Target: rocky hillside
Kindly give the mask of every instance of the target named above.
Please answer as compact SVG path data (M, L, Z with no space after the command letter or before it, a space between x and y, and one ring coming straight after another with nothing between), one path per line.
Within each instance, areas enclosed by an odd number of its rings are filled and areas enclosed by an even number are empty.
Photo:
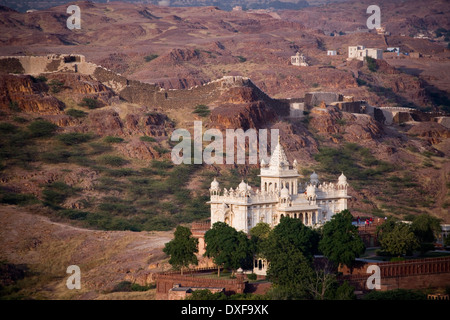
M62 6L26 14L4 10L0 15L3 31L0 37L0 51L5 55L46 54L51 53L83 53L88 60L120 73L129 79L155 84L166 89L188 89L225 76L242 76L251 78L254 83L272 97L281 98L301 97L306 92L313 90L331 91L338 90L345 94L365 96L370 103L382 106L404 106L410 104L423 109L442 108L448 105L448 74L442 71L448 54L445 50L446 43L443 38L435 42L409 37L411 27L419 33L426 29L430 37L437 28L449 28L445 19L444 5L439 1L434 1L429 7L420 2L381 2L386 29L393 35L385 37L370 33L357 33L340 36L329 36L332 31L354 30L365 22L367 4L350 2L330 4L324 7L263 13L243 11L225 11L215 7L166 7L112 2L107 4L84 2L78 3L83 13L83 28L77 32L66 28L66 7ZM366 87L360 85L359 75L353 64L346 61L347 46L360 44L384 49L388 46L399 46L402 52L417 52L423 55L422 60L414 60L402 55L399 59L391 59L388 63L398 67L399 74L389 74L389 81L371 74L374 86L404 91L408 97L377 94ZM306 68L294 67L289 64L290 58L298 50L306 56L310 66ZM334 57L327 56L327 49L337 50L339 54ZM406 24L401 22L414 16L413 11L417 17ZM392 24L399 20L399 29ZM426 70L434 70L429 75Z
M395 127L382 125L369 115L345 113L334 107L323 104L312 109L304 119L287 119L287 106L280 101L269 97L248 79L237 77L226 77L189 90L146 90L148 85L134 81L118 92L105 85L109 80L69 73L54 73L36 77L10 74L1 76L2 85L2 128L5 138L2 144L2 198L4 203L42 205L56 216L73 220L82 225L104 229L167 230L179 223L184 223L210 216L206 203L209 180L216 175L221 179L235 182L243 177L258 185L257 167L240 166L235 169L228 166L174 166L170 160L170 152L175 143L169 139L175 128L186 128L193 133L193 121L201 120L205 128L232 129L278 128L291 161L297 159L305 181L312 169L322 174L327 181L343 170L349 178L355 195L350 207L359 214L396 215L403 217L420 212L429 212L444 218L448 202L446 181L449 130L438 123L415 123ZM40 100L53 102L48 106ZM154 101L149 105L142 105L147 101ZM184 100L190 102L184 105L179 103Z
M105 4L78 2L84 15L82 31L70 31L65 26L65 6L24 14L9 10L0 10L0 52L4 55L63 53L81 53L89 61L108 68L96 67L92 73L55 72L27 75L17 59L2 60L0 70L0 219L5 231L0 234L2 269L8 276L1 278L14 296L16 292L32 298L107 298L101 292L121 297L122 292L110 293L122 281L136 281L141 285L149 285L150 270L158 270L166 260L160 249L175 226L209 217L208 187L215 176L225 188L236 187L243 178L253 187L259 187L259 168L255 165L173 165L170 152L177 142L169 140L175 128L183 128L193 132L193 121L202 121L203 128L279 129L282 143L290 161L297 160L302 183L307 181L314 170L322 181L335 181L342 171L348 177L351 213L361 216L394 216L405 220L424 212L449 222L450 192L450 129L436 122L409 122L399 125L385 125L366 114L353 114L319 103L304 113L302 118L289 118L288 104L284 98L302 98L305 92L320 91L337 92L376 106L409 107L426 110L448 110L448 52L442 42L392 36L386 41L404 46L411 52L423 51L423 57L414 60L406 57L378 61L369 68L367 63L346 60L347 45L386 46L383 37L373 34L360 34L332 37L317 29L311 21L298 21L288 12L271 13L227 12L214 7L174 8L116 2ZM63 289L64 267L76 259L87 269L88 285L82 296L71 296ZM289 64L290 58L297 51L305 53L310 67L296 67ZM334 57L326 56L326 49L337 48L340 54ZM151 298L151 290L140 295L132 292L128 296ZM48 260L56 262L50 271L44 270ZM32 272L27 274L19 264L25 264Z

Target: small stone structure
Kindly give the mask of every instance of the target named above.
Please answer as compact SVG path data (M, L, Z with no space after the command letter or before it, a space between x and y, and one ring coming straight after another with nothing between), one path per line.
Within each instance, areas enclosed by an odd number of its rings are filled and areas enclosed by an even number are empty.
M298 52L293 56L291 56L291 64L295 66L309 66L309 65L306 60L306 57Z
M366 56L370 57L374 59L383 59L383 51L382 49L372 48L366 48L366 47L362 45L359 45L355 46L349 46L348 49L348 59L355 59L363 61Z

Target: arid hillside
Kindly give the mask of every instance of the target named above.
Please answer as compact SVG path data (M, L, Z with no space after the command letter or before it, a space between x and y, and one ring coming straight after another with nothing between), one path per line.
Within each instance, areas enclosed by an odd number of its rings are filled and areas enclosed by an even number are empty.
M305 92L313 90L331 91L336 89L345 94L366 95L369 102L382 106L403 106L411 103L418 107L428 109L448 103L448 74L442 66L447 60L446 42L412 38L411 36L423 32L432 38L437 28L449 28L442 13L435 8L446 6L435 0L431 6L416 2L401 3L384 1L381 5L384 23L391 36L381 36L374 32L346 34L342 36L330 36L330 32L355 31L358 26L363 27L368 16L365 12L366 4L349 2L292 11L287 10L258 12L242 11L226 11L213 7L166 7L113 2L106 4L79 2L83 22L80 30L69 30L66 26L67 15L65 6L58 6L50 9L26 14L10 11L1 11L2 33L0 37L0 52L4 55L17 55L59 53L75 53L84 54L88 60L120 73L130 79L157 84L164 88L187 89L227 75L249 77L259 87L273 97L282 98L302 97ZM395 97L380 97L357 83L359 75L351 64L346 61L348 46L357 44L385 49L390 46L400 47L402 52L416 52L422 54L422 58L416 59L402 54L397 60L385 55L401 71L398 75L390 74L394 81L418 82L414 87L409 85L408 92L411 96L406 100ZM297 67L290 65L290 59L298 50L306 56L310 67ZM408 19L415 15L421 21L408 20L407 27L396 29L389 24L403 18ZM390 83L374 78L374 86L389 87ZM327 56L327 50L337 50L338 56ZM426 70L432 68L438 73L426 76ZM356 21L347 28L342 22ZM408 31L409 26L418 32ZM436 94L445 98L436 99ZM355 18L348 19L349 14Z
M174 165L170 154L177 142L170 139L174 130L182 128L193 132L193 121L202 121L202 129L278 129L290 163L296 158L302 184L315 170L321 181L335 181L343 171L349 181L349 208L353 215L409 219L416 214L427 213L450 223L450 130L445 122L427 121L437 116L448 116L450 102L449 52L445 38L419 39L410 36L409 29L434 31L439 28L450 28L442 18L447 15L441 0L422 7L423 3L382 1L382 9L387 8L386 27L393 35L385 36L370 32L331 36L328 32L355 30L367 17L363 4L337 3L294 11L227 11L212 7L168 7L118 2L95 3L77 2L83 12L81 30L66 29L66 5L29 13L0 9L0 55L5 56L43 56L49 54L83 54L89 64L88 70L65 69L50 59L44 72L29 74L16 57L0 59L0 185L1 260L3 295L8 297L77 299L153 298L153 289L137 287L131 290L125 280L145 287L152 284L151 272L167 267L167 257L160 251L178 224L186 225L210 217L208 187L215 176L224 188L235 188L243 179L254 188L259 187L259 165ZM303 98L307 92L336 92L350 100L365 100L370 107L407 107L422 111L425 118L387 125L370 114L345 112L337 106L317 101L298 117L289 117L289 98ZM385 49L389 46L400 46L402 55L384 53L385 59L374 62L347 61L347 46L357 44ZM85 269L86 285L80 294L65 290L65 268L73 263ZM289 58L298 51L307 57L308 67L292 66ZM338 50L338 56L327 56L328 49ZM412 7L420 7L412 20Z

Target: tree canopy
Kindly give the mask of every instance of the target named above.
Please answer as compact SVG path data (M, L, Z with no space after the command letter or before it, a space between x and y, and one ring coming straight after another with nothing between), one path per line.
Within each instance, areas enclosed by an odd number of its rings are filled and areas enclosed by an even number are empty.
M220 275L220 267L228 268L234 271L240 267L244 269L251 268L252 264L254 249L251 242L245 233L241 231L239 232L235 229L227 224L222 222L215 222L212 228L205 233L205 239L206 245L205 256L213 258L214 263L218 266L218 271Z
M411 229L417 238L420 244L420 250L422 254L434 248L434 243L436 240L437 236L441 231L441 225L440 227L441 220L435 217L431 216L427 214L420 214L422 215L415 216L413 220L411 225Z
M198 260L195 254L198 252L198 239L192 237L192 234L189 228L181 226L178 226L174 234L174 238L170 242L166 243L163 252L170 256L169 262L173 268L177 269L181 269L181 273L183 272L183 268L187 267L191 264L198 265Z
M324 224L322 232L322 238L319 244L319 250L331 261L337 264L343 264L351 267L356 258L360 256L365 250L364 244L358 234L358 230L356 226L352 225L353 216L351 214L347 209L334 215L331 220Z
M253 242L255 249L255 254L261 257L264 257L263 250L264 252L265 243L271 231L270 225L266 223L262 222L259 222L256 226L251 229L250 229L249 233L251 237L251 241Z
M384 232L382 237L380 241L382 248L391 254L398 256L406 254L412 254L413 251L419 248L420 244L417 238L412 230L411 226L404 223L397 223L392 230L388 232Z
M313 255L317 250L317 245L319 237L318 233L303 225L302 220L283 217L280 222L270 233L268 237L264 242L263 255L270 261L267 276L277 288L278 294L283 293L279 298L305 298L310 297L307 284L313 275L312 262Z

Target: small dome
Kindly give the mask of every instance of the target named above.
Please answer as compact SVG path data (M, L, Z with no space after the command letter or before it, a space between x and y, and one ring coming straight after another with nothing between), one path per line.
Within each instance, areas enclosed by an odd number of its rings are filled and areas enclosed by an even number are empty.
M246 191L247 189L247 184L242 180L238 187L240 191Z
M311 184L315 184L315 185L319 184L319 181L318 176L315 172L315 171L311 174L310 178L310 182Z
M266 163L264 159L262 159L260 163L262 167L263 165L263 167L266 166Z
M339 177L338 180L338 184L341 185L347 184L347 180L346 176L342 173Z
M298 163L296 159L294 159L293 163L294 169L298 164Z
M211 189L215 190L219 188L219 183L216 179L215 177L214 179L211 183Z

